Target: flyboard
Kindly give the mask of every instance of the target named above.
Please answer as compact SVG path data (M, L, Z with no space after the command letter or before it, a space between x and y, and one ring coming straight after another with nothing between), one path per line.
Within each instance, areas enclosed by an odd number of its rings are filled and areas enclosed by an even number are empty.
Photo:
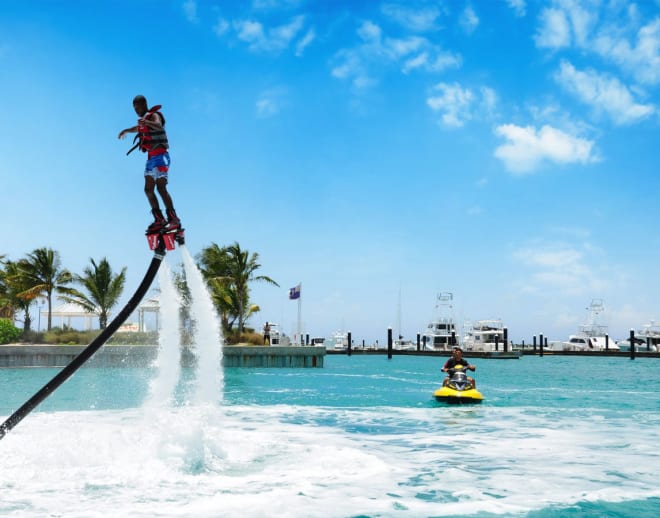
M25 417L73 374L102 347L102 346L118 329L135 309L149 289L158 271L167 250L173 250L175 241L180 245L184 245L184 232L182 228L174 232L163 232L152 234L146 234L150 249L154 251L154 255L147 271L141 283L131 298L121 311L91 343L65 367L25 403L0 425L0 440Z

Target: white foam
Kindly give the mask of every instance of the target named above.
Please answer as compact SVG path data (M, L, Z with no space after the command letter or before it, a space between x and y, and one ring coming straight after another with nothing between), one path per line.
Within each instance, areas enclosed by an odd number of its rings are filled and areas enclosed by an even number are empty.
M197 361L197 374L195 402L216 404L222 400L223 380L223 371L221 367L223 339L217 312L207 288L206 284L192 257L185 246L181 246L186 278L191 295L191 314L195 324L194 342Z
M2 440L0 460L0 515L12 510L19 516L72 516L347 516L359 514L410 517L472 514L477 512L514 513L602 498L613 500L660 496L657 480L659 456L650 453L660 440L660 427L645 427L643 433L629 420L599 422L560 417L552 429L542 415L530 415L521 408L482 408L475 412L440 408L388 408L340 409L283 405L267 406L222 406L201 405L152 409L147 420L140 409L81 412L37 413Z
M157 374L150 383L149 395L145 403L147 407L158 405L167 405L171 404L174 392L180 377L181 351L180 296L172 280L171 271L167 263L163 261L159 273L160 298L159 305L159 342L158 355L154 365L157 370Z

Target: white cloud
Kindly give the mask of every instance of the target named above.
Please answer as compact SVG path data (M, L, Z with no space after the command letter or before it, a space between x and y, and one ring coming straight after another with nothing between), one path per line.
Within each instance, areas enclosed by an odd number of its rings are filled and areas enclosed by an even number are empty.
M467 5L463 11L460 17L459 22L462 27L466 33L471 34L476 29L479 24L479 19L476 14L476 13L471 5Z
M287 49L291 42L301 30L304 24L304 16L300 15L292 18L288 24L277 26L266 30L261 22L250 20L242 20L234 22L234 27L237 33L239 39L248 43L250 50L256 51L277 52Z
M578 71L570 62L562 61L560 68L554 78L567 90L583 102L589 105L597 111L607 113L616 124L630 124L645 118L654 113L655 109L653 105L636 103L629 89L615 78L609 77L591 70L587 71Z
M536 44L540 47L545 48L556 49L569 46L571 42L570 29L568 21L564 11L552 8L547 8L542 11L540 18L541 24L535 36Z
M183 10L186 18L189 22L193 23L197 23L199 20L197 13L197 5L195 0L186 0L182 5Z
M339 63L332 67L331 74L334 78L351 81L354 88L361 90L365 89L377 83L367 72L358 53L352 50L345 49L338 52L333 60Z
M256 107L257 115L262 118L271 117L278 114L285 105L286 103L286 97L287 91L283 88L274 88L265 91L260 94L256 102Z
M598 18L598 11L601 1L599 0L556 0L563 8L567 15L571 25L573 36L577 45L584 46L586 43L590 33Z
M545 125L538 131L532 126L522 127L511 124L507 124L496 127L495 131L496 135L506 139L507 143L501 145L495 149L495 157L503 161L507 169L512 173L521 175L533 173L540 165L546 162L551 162L560 164L579 163L585 164L596 161L593 149L594 145L592 141L573 136L553 127Z
M484 111L484 113L490 116L493 115L498 101L496 92L492 88L483 86L480 88L481 96L482 100L480 108Z
M527 268L525 280L519 282L527 291L540 292L556 291L565 295L575 296L579 295L591 296L595 293L601 293L609 287L610 283L608 279L611 272L599 256L599 250L586 243L579 244L536 242L513 252L513 258Z
M552 6L542 9L535 38L537 46L554 50L565 48L572 46L589 53L594 53L606 60L615 64L640 83L654 85L660 83L660 16L656 15L644 25L640 11L636 4L624 1L578 0L552 0Z
M265 41L264 29L262 24L257 21L246 20L242 21L234 22L234 26L238 34L238 38L253 45L257 46Z
M508 5L513 9L516 16L521 17L526 15L526 0L506 0Z
M299 57L303 55L305 49L312 43L316 36L314 29L313 28L308 30L306 34L296 43L295 55Z
M455 83L451 84L443 83L439 83L433 89L435 94L427 98L427 104L433 111L441 113L441 120L444 125L450 127L462 127L466 121L472 118L471 107L474 100L474 96L471 90L462 88L459 84Z
M398 65L403 73L407 74L413 71L420 71L437 73L451 67L458 67L461 63L461 56L445 51L438 46L431 43L427 38L419 36L410 36L403 38L393 38L385 36L381 27L368 20L361 23L356 32L360 41L355 47L338 51L333 58L332 75L337 78L351 80L355 86L364 87L372 85L376 82L370 71L382 65Z
M385 45L385 49L391 56L394 61L402 57L410 55L410 54L418 51L426 45L427 41L425 38L424 38L414 36L403 39L391 38L386 38L384 45Z
M442 13L439 8L434 6L422 9L418 9L396 4L388 3L381 6L381 11L387 16L394 20L405 28L418 32L424 32L438 29L437 22Z
M610 60L633 75L635 79L643 83L653 85L660 83L660 16L640 28L636 35L636 40L634 44L619 36L615 30L603 30L594 40L594 47L597 53Z
M382 35L382 31L380 27L369 20L367 20L358 28L357 33L365 42L378 44L381 40Z
M229 22L223 18L219 18L217 22L213 27L213 30L216 35L220 37L227 33L229 29Z
M298 7L302 2L302 0L252 0L252 7L256 10L268 10L289 9Z
M462 127L468 121L478 116L482 118L487 115L491 115L495 107L497 100L496 94L491 88L481 87L477 95L471 89L462 87L457 83L438 83L433 89L426 102L432 111L440 113L442 125L452 128Z

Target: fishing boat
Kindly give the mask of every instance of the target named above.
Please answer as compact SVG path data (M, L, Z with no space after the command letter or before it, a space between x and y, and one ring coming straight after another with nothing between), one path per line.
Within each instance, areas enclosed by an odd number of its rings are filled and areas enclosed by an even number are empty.
M656 352L660 350L660 323L653 320L646 324L634 334L635 349L638 351L643 351ZM620 351L630 352L630 339L628 338L624 340L617 341L617 345Z
M578 333L574 335L570 335L568 341L562 342L558 344L563 350L570 351L593 351L620 350L614 340L609 339L608 326L600 323L600 316L605 309L602 299L593 299L587 309L588 313L587 321L578 327Z
M501 319L494 319L490 320L478 320L474 322L466 322L464 325L464 334L462 344L462 348L467 351L478 352L491 352L504 350L504 344L505 340L504 325Z
M348 347L348 333L340 330L332 333L331 337L326 341L326 350L332 350L338 352L342 351L346 351Z
M424 347L426 350L439 351L450 351L453 345L458 345L458 337L454 315L453 306L453 294L448 292L438 293L436 299L436 303L433 317L426 330L423 336Z

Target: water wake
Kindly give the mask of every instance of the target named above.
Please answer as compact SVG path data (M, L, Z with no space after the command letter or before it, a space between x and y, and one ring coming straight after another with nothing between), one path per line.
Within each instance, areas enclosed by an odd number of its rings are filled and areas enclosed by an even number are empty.
M216 310L203 278L192 257L185 246L181 246L185 273L192 300L191 305L191 316L194 321L194 340L197 363L197 384L193 402L199 404L211 403L216 404L221 401L223 388L223 371L221 367L223 339Z
M150 382L149 394L145 405L150 407L161 406L166 406L170 404L180 376L180 352L181 330L179 310L181 303L181 299L173 282L171 272L168 264L164 262L161 266L159 273L160 296L159 343L158 354L155 364L158 372L155 378Z

